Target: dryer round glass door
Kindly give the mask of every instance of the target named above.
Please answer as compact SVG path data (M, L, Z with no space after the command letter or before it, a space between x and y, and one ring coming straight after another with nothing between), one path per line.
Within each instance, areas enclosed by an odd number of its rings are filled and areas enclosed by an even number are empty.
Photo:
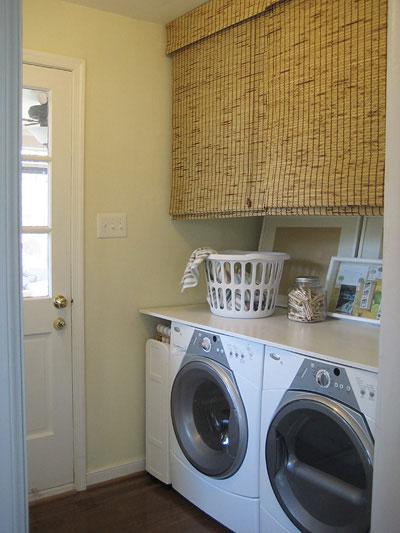
M314 533L365 532L369 531L372 484L372 461L373 445L368 428L362 416L353 410L323 396L301 392L290 392L286 403L285 397L271 423L266 439L265 456L270 483L282 508L290 519L301 531Z
M244 407L232 374L229 370L214 361L197 358L192 358L189 362L183 365L176 376L171 393L171 415L176 438L183 453L195 469L208 476L215 478L226 478L232 476L239 468L245 456L247 447L247 421Z

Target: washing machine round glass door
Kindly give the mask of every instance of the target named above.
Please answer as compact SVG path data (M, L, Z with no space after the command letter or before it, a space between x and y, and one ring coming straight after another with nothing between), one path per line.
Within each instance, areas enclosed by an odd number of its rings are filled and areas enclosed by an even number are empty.
M363 417L358 412L321 395L302 392L290 393L286 402L284 398L270 425L266 438L265 455L269 480L280 505L290 519L301 531L313 533L369 532L372 485L372 465L373 441Z
M203 358L191 358L178 372L174 381L171 393L171 416L176 438L183 453L195 469L208 476L221 479L231 477L240 467L246 454L248 430L245 409L231 371L214 361Z

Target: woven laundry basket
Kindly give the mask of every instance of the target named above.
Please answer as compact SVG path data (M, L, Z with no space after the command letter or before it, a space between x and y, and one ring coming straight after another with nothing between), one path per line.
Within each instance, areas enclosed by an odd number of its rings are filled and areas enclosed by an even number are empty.
M262 318L273 314L277 297L284 263L290 257L287 253L228 251L223 253L210 255L205 261L205 268L207 288L207 299L212 313L219 316L237 318Z

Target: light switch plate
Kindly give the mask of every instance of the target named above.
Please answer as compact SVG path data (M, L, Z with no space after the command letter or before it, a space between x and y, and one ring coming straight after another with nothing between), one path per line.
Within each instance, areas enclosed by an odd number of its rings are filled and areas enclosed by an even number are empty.
M123 238L127 237L127 215L123 213L103 214L98 213L97 216L97 238Z

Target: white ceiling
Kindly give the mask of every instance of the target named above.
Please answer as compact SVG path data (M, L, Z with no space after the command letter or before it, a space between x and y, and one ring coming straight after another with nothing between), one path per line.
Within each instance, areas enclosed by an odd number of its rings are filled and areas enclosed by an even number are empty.
M77 4L134 18L163 25L205 3L208 0L66 0L68 1Z

